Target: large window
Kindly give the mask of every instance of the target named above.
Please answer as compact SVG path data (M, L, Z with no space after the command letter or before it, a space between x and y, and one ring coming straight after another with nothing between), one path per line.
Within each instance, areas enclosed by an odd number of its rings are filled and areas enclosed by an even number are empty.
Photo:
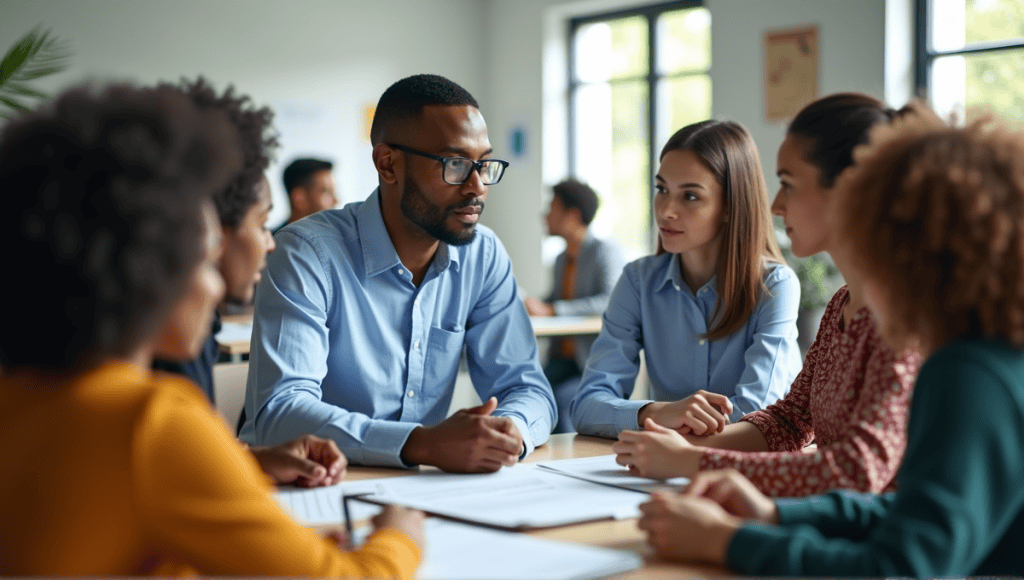
M1024 0L917 0L917 63L916 78L918 89L927 93L933 106L943 115L954 113L960 119L969 119L980 111L988 109L1017 122L1024 121Z
M618 240L631 258L651 251L651 199L653 172L660 147L676 129L711 116L711 86L709 74L711 63L710 16L699 0L669 3L575 19L570 22L569 119L569 167L571 175L590 184L601 197L601 208L592 226L597 235Z

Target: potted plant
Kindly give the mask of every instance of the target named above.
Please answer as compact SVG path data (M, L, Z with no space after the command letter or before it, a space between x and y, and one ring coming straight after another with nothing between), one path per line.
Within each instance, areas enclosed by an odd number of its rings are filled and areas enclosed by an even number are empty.
M43 77L66 70L72 53L66 43L60 40L48 29L37 26L14 44L0 61L0 119L10 119L20 112L32 109L25 100L36 101L46 98L47 94L31 87L30 82Z

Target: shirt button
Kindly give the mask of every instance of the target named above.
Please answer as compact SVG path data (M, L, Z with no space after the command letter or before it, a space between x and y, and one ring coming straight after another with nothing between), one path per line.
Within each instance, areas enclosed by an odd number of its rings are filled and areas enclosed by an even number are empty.
M407 395L409 398L413 398L414 396L414 391L409 391L407 394Z
M706 340L704 339L700 339L698 342L698 344L703 346L706 342Z
M418 340L414 342L414 349L418 350L420 345L420 340L419 342Z
M398 274L404 276L405 272L403 268L402 270L401 267L398 271Z

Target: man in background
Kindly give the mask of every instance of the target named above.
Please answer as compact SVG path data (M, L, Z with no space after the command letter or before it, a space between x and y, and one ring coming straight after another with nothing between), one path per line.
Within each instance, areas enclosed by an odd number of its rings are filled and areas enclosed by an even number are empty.
M338 201L335 191L336 187L332 173L333 165L330 161L312 158L301 158L293 160L284 170L283 175L284 186L287 193L291 208L291 215L283 225L287 225L314 213L335 207Z
M549 210L545 217L549 235L562 237L568 246L556 259L552 292L544 301L530 296L524 301L530 316L599 316L603 314L615 284L624 266L623 254L615 244L595 238L588 230L598 208L599 200L594 190L584 183L569 178L555 185ZM552 339L544 372L554 390L559 410L559 418L554 433L572 432L573 428L569 413L569 405L576 393L594 337L584 336L572 338Z

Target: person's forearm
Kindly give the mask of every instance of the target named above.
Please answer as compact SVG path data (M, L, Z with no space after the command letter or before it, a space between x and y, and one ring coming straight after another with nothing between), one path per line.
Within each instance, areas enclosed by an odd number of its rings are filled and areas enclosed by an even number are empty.
M706 436L685 435L685 437L691 444L702 447L743 451L769 451L770 447L764 435L754 424L747 421L741 421L726 426L722 432Z

